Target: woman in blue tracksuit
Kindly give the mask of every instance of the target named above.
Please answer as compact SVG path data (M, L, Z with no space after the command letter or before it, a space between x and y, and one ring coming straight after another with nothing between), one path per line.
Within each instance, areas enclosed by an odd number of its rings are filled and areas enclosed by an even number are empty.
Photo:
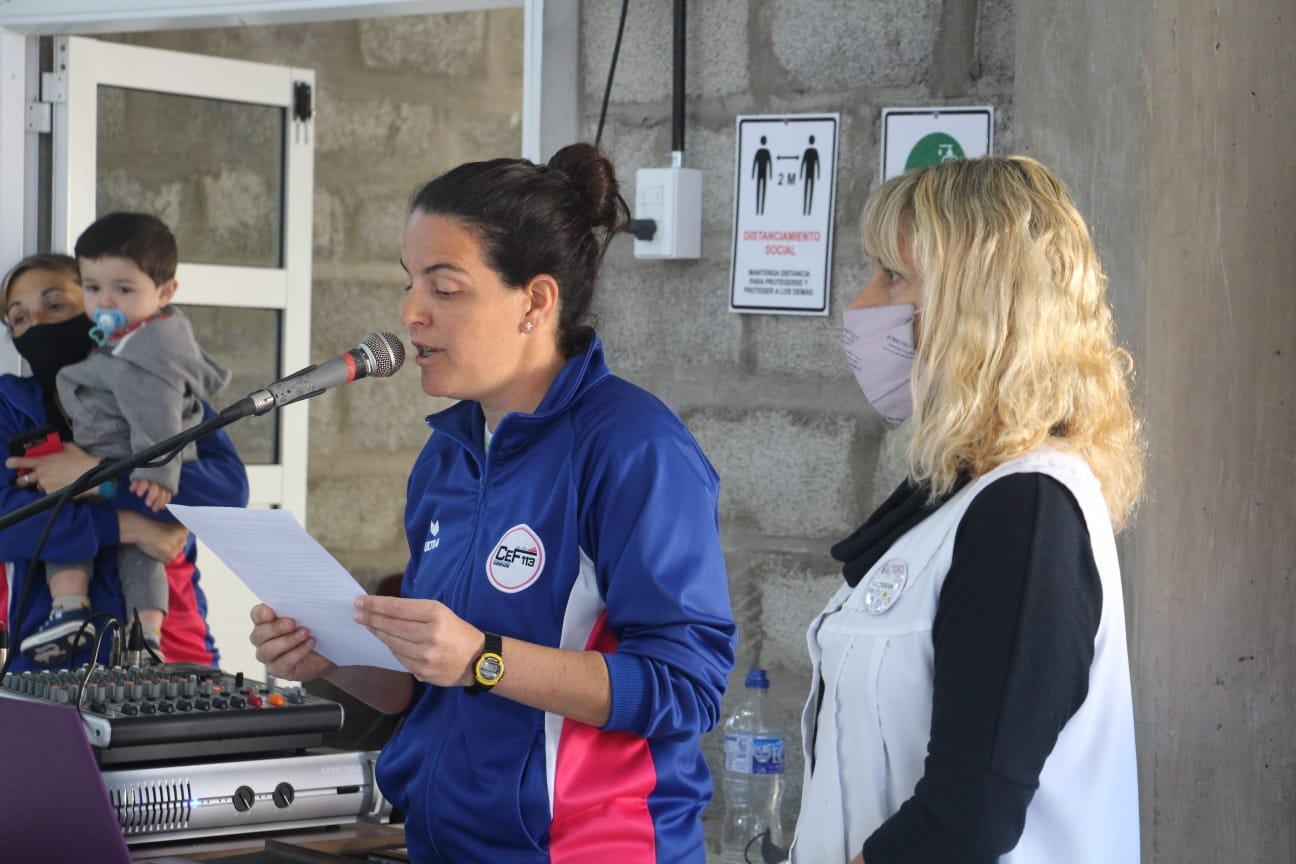
M196 545L186 530L167 515L154 513L122 483L110 501L79 500L66 503L59 512L41 557L51 560L95 559L89 595L92 609L125 618L125 605L116 568L116 546L123 542L135 543L151 555L166 562L171 596L163 630L163 650L168 659L216 665L220 659L205 620L206 605L196 564ZM27 257L5 276L3 322L33 373L30 377L0 374L0 436L5 439L52 425L70 442L71 432L55 398L54 380L60 368L83 359L93 345L88 334L94 323L87 317L74 259L67 256L50 254ZM46 511L0 531L0 560L11 562L11 582L7 602L12 671L38 667L16 651L23 634L35 632L51 613L51 598L38 568L34 585L26 586L32 576L34 548L50 513ZM190 505L245 506L248 498L247 472L227 434L222 429L197 441L198 460L182 465L183 490L175 502ZM0 478L0 513L8 513L72 481L99 461L69 443L62 452L30 459L9 457ZM29 596L25 616L17 620L24 592ZM32 469L20 477L18 468Z
M628 217L610 163L589 145L571 145L543 165L510 158L464 165L422 186L414 196L401 253L409 284L402 311L426 393L463 400L427 420L434 431L409 476L405 522L410 555L400 598L359 597L356 618L387 644L409 673L335 666L315 652L310 634L262 605L253 610L253 643L274 674L299 680L323 676L380 709L407 715L378 764L381 788L406 815L407 846L418 862L704 862L701 813L711 795L711 779L697 742L716 723L736 638L717 523L718 477L678 417L650 394L610 374L598 338L585 323L603 250Z

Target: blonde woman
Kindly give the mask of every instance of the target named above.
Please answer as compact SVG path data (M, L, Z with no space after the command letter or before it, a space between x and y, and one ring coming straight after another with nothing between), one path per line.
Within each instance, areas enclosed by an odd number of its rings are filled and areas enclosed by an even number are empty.
M910 421L909 477L853 535L832 547L846 582L810 626L808 638L815 673L802 721L807 768L792 861L806 864L920 862L1131 862L1139 860L1138 805L1132 709L1121 586L1114 536L1132 510L1142 482L1140 433L1127 386L1131 358L1115 345L1103 274L1086 227L1062 183L1038 162L1017 156L952 162L892 179L873 192L863 213L863 242L874 263L874 277L845 314L847 355L867 399L893 423Z

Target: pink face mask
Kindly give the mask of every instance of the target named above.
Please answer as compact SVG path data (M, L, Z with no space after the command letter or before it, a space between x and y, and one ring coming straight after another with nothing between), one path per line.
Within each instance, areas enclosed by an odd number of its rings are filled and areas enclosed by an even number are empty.
M844 346L848 361L862 391L872 406L892 425L899 425L912 414L912 398L910 385L915 355L913 332L915 308L911 303L845 310L844 316Z

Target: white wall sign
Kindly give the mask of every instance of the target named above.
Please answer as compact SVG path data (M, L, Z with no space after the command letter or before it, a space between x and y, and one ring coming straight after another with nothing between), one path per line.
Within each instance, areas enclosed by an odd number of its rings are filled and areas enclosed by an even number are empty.
M887 108L882 113L882 155L881 176L884 181L910 170L960 158L974 158L991 154L993 147L993 106L930 107L918 108Z
M737 117L735 208L731 279L730 310L735 312L828 315L828 306L839 114L774 116L741 116Z

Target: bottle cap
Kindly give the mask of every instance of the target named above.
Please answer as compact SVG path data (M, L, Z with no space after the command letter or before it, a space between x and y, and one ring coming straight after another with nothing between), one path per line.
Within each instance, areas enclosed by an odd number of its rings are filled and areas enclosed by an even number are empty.
M770 685L765 669L754 668L747 674L745 684L747 688L768 689Z

